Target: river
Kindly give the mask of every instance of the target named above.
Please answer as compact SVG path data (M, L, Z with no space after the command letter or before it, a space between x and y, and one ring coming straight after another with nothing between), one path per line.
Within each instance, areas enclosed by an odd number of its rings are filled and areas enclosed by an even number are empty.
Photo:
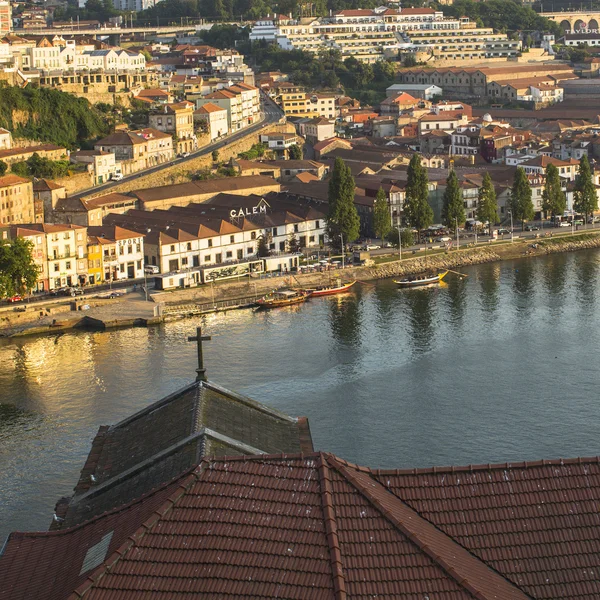
M303 306L266 312L241 311L207 317L203 322L212 339L204 348L209 378L293 415L308 415L315 447L335 453L348 460L373 467L397 468L468 464L599 455L598 351L600 339L600 249L465 268L465 280L449 274L446 285L420 290L398 290L391 280L358 286L353 294L312 300ZM195 346L184 340L201 321L190 319L148 329L134 329L100 333L77 333L0 342L0 543L11 530L47 530L57 498L71 493L99 425L114 423L193 379L195 375Z

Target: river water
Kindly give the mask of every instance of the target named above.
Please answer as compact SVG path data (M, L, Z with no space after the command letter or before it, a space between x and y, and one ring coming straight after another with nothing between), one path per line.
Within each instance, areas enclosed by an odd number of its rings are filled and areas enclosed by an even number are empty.
M445 285L419 290L398 290L391 280L358 287L353 294L312 300L300 307L263 312L241 311L212 316L202 321L213 338L204 351L210 378L290 414L309 416L315 448L333 452L348 460L373 467L397 468L467 464L595 455L600 454L598 380L600 329L600 250L471 267L465 280L449 275ZM71 493L99 425L114 423L193 379L195 375L195 346L184 340L201 321L192 318L155 328L96 333L77 333L0 343L0 542L10 530L47 530L57 498Z

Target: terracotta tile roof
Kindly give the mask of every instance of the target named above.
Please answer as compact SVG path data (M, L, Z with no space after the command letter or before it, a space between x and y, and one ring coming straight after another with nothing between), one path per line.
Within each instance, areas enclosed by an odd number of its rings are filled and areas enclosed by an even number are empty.
M598 462L578 466L577 472L559 467L564 483L556 482L556 464L543 466L540 479L524 477L528 484L520 485L523 469L506 465L495 472L486 468L439 471L383 472L357 467L326 453L206 458L193 471L154 493L164 501L150 513L128 515L135 505L64 532L44 534L42 539L62 539L63 543L50 547L45 542L36 546L35 534L20 534L23 538L10 538L0 562L0 590L8 590L12 598L60 599L78 586L69 598L91 600L132 600L136 598L257 598L320 599L372 598L462 600L526 600L533 597L559 599L598 596L597 562L587 551L596 548L597 502L600 487ZM577 531L587 532L587 544L572 549L585 561L585 585L579 585L584 571L562 573L553 595L529 595L502 570L506 567L541 591L547 587L546 579L554 577L569 532L563 524L564 517ZM555 540L554 553L546 564L531 559L539 549L514 555L512 541L518 537L534 540L549 552L552 548L527 518L550 520L567 537ZM79 577L86 550L110 531L114 534L102 564ZM578 527L578 502L588 502L584 527ZM493 556L489 565L471 548L478 544ZM487 547L486 541L495 537L501 544L497 554ZM543 496L549 501L541 509L536 504ZM445 532L452 527L463 542ZM531 510L521 511L515 499ZM521 489L516 499L511 486ZM497 506L486 513L487 502ZM26 588L38 593L26 597ZM97 532L87 528L96 523Z
M67 153L66 149L62 147L52 144L42 144L42 145L23 147L19 148L15 148L0 150L0 159L9 158L13 156L25 155L42 152L49 151L63 150L65 154Z
M128 239L141 237L145 237L144 234L126 229L115 225L104 225L100 226L88 226L88 234L92 235L112 241Z
M200 114L218 112L226 112L226 109L209 102L208 102L195 111L193 112L196 114Z
M90 521L84 525L64 531L55 531L44 533L25 533L17 532L10 534L0 558L0 600L62 600L67 598L71 592L84 582L90 574L90 570L81 572L87 552L113 531L108 547L100 557L101 562L123 544L172 494L179 484L170 483L125 506Z
M164 186L133 191L131 193L144 202L173 198L189 196L191 197L235 190L241 191L258 187L265 187L280 186L275 180L269 177L258 175L233 177Z
M7 187L24 183L30 183L30 180L14 175L11 174L0 177L0 187Z

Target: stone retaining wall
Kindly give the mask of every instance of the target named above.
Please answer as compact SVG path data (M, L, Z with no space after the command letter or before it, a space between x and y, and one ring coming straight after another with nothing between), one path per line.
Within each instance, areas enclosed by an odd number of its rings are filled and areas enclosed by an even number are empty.
M145 176L142 174L138 177L111 188L110 193L124 193L136 190L176 184L190 181L192 173L212 167L213 163L211 153L188 160L183 163L162 169L159 171ZM227 162L231 157L236 158L240 153L248 150L259 141L259 135L266 131L295 132L293 125L285 123L283 124L267 124L260 129L243 137L219 150L219 162ZM105 191L87 194L85 198L91 198L108 193Z

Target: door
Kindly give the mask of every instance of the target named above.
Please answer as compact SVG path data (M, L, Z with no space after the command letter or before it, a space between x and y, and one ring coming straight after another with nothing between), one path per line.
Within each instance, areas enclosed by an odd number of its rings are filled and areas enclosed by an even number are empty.
M127 277L130 278L135 278L135 264L132 262L128 263L127 264Z

